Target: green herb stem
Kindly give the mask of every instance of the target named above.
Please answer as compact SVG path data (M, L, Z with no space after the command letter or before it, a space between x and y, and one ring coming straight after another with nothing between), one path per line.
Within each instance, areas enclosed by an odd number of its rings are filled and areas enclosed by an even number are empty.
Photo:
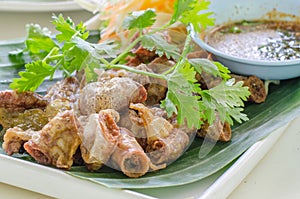
M58 55L49 56L47 59L47 61L52 61L57 60L63 58L63 55L62 54L58 54Z
M57 47L53 47L49 53L48 53L46 57L45 56L43 60L42 61L42 62L46 62L52 59L51 57L53 57L52 54L53 54L59 50L59 48Z
M161 31L165 30L169 28L170 24L168 24L170 23L166 24L160 27L156 28L149 32L147 33L150 34L154 34Z
M77 36L79 35L80 37L81 35L80 31L76 31L74 35L73 35L71 39L73 39Z
M142 37L143 36L139 36L138 38L134 40L131 44L127 46L123 52L124 53L122 53L110 62L110 65L113 65L119 62L123 57L127 55L128 51L129 53L132 48L133 50L133 47L137 45L140 41Z
M187 37L186 37L182 53L181 57L187 57L187 55L189 52L190 48L190 44L192 40L190 30L188 29Z
M176 63L175 65L164 72L161 74L166 75L172 73L176 67Z
M99 58L100 61L107 66L111 66L111 63L105 59L101 57L102 58Z

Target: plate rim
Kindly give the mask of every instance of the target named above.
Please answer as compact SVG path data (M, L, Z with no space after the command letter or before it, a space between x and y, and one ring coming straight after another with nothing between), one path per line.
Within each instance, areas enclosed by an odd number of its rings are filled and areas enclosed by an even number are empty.
M0 1L0 11L15 12L48 12L67 11L71 11L82 10L84 9L80 6L74 1L65 1L45 2L38 2L28 1L26 2L18 0L16 1L9 1L5 0L7 1Z

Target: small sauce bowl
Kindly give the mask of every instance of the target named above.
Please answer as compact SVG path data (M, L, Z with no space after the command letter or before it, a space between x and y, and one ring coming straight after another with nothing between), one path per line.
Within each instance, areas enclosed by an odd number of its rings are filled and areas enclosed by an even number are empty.
M253 60L247 59L229 55L222 52L216 49L209 45L200 38L198 34L196 34L193 30L191 35L194 41L203 49L213 54L217 61L218 61L230 69L232 73L235 73L243 75L254 75L262 79L267 80L281 80L294 78L300 76L300 59L289 60L281 61L275 61Z
M213 54L214 58L228 68L234 73L247 76L254 75L264 80L281 80L295 78L300 76L300 59L297 58L283 61L279 60L261 60L251 59L230 55L219 50L208 44L204 39L205 34L207 34L216 27L221 25L246 20L246 21L261 20L267 20L296 21L300 24L300 10L299 12L300 1L296 0L287 0L287 2L283 2L278 0L270 0L266 1L256 0L249 1L227 0L212 0L211 2L210 11L214 12L214 16L216 20L216 26L207 31L202 35L196 34L191 26L191 36L195 43L208 52Z

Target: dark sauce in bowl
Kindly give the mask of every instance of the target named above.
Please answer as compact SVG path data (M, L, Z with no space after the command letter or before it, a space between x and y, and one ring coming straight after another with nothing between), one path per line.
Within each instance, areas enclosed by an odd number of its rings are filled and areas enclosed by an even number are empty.
M266 21L244 21L223 25L215 28L206 35L205 40L206 43L219 51L232 56L253 60L272 61L280 61L300 59L300 24L292 21Z

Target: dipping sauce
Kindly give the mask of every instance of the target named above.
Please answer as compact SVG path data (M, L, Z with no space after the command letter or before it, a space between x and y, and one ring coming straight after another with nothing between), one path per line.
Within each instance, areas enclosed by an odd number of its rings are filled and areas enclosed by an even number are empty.
M296 59L300 59L300 23L289 21L241 21L243 22L234 23L221 26L214 29L206 35L205 40L209 45L222 52L233 56L253 60L280 61Z

